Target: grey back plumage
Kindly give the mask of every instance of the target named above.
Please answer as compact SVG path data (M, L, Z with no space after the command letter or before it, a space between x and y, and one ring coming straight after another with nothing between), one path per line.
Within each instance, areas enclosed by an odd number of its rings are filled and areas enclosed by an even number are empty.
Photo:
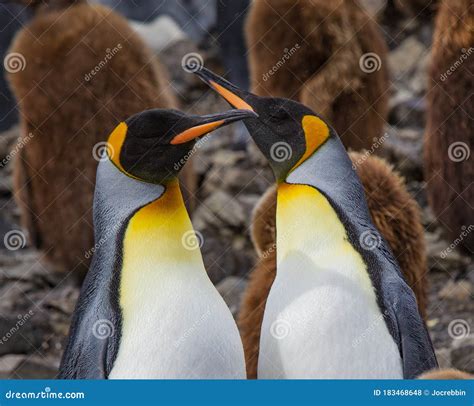
M68 343L61 362L59 377L65 379L106 379L112 368L120 345L121 325L121 312L119 302L119 290L122 259L123 237L129 220L137 210L160 197L165 190L163 186L150 184L130 178L117 169L109 160L103 160L98 166L93 209L95 245L91 249L93 253L92 263L84 282L72 321Z

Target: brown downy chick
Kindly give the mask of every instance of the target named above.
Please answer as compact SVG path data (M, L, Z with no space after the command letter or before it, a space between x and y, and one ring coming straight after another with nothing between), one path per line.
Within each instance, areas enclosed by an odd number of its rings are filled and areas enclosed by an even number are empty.
M299 101L320 114L335 128L346 147L356 150L368 149L382 133L388 110L389 81L386 60L387 48L382 35L376 24L355 0L337 0L328 2L324 0L277 0L272 2L260 1L253 2L246 25L247 42L249 53L252 92L261 96L284 97Z
M474 379L474 375L455 369L448 368L450 369L437 369L424 373L418 377L418 379L437 380L466 380L466 379L470 380Z
M350 156L365 190L368 206L375 225L389 244L408 283L415 293L421 315L425 315L427 302L427 284L426 275L427 271L425 242L418 205L407 191L401 178L393 172L390 166L382 159L360 153L350 152ZM262 323L266 300L275 277L276 267L275 223L276 217L276 187L272 186L264 194L254 210L252 229L252 239L259 257L258 262L250 276L248 285L244 294L238 318L238 323L244 347L248 377L256 379L260 336L260 330Z
M170 90L167 76L143 42L130 27L126 20L108 8L71 0L68 7L64 8L65 1L35 2L37 12L29 24L18 33L9 52L19 54L25 60L24 69L9 74L9 80L20 109L22 130L20 141L23 145L14 168L14 194L20 206L22 226L27 230L33 245L43 251L43 257L54 265L59 271L72 272L81 277L86 269L93 252L92 205L96 168L108 135L119 122L138 112L152 108L176 108L176 101ZM193 183L192 169L188 164L183 189L191 191Z
M441 2L435 25L431 65L429 74L431 87L427 96L427 124L424 145L425 173L428 201L436 217L446 230L451 241L459 241L459 245L468 256L474 253L474 234L471 229L474 224L474 135L474 128L472 116L474 111L473 82L474 62L474 2L470 0L452 0Z

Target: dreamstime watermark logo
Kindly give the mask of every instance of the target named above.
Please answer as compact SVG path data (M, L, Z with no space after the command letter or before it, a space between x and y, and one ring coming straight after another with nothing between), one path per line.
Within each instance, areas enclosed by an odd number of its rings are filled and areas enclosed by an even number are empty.
M24 248L26 244L26 237L24 233L22 231L18 230L11 230L6 233L4 237L4 244L7 249L11 251L15 251Z
M174 169L175 171L179 171L194 154L208 141L211 136L211 134L207 134L207 135L197 141L191 150L182 158L177 162L174 165Z
M468 337L470 333L470 327L467 321L463 319L455 319L450 322L448 326L448 332L449 336L453 339L462 339Z
M264 251L262 252L261 257L266 259L267 258L274 252L276 252L276 243L273 243L271 246Z
M273 65L271 69L267 72L262 75L263 82L264 81L266 81L280 69L300 48L300 45L297 43L292 47L290 49L286 48L283 51L284 53L281 59L279 59L275 65Z
M470 149L469 147L466 143L458 141L460 142L454 142L449 145L448 150L448 156L451 161L456 162L460 162L468 160L470 156Z
M84 79L88 83L100 70L104 68L113 57L119 53L122 48L122 44L118 43L115 47L111 48L107 48L106 51L105 57L101 60L99 62L89 73L85 74Z
M19 138L16 144L10 152L3 159L0 163L0 168L2 168L6 166L11 159L13 159L20 151L34 136L31 132L27 136Z
M385 133L384 135L379 138L375 138L374 142L371 147L370 150L366 150L362 153L360 153L361 156L355 161L353 161L352 165L353 169L355 169L365 162L369 157L375 153L377 149L381 147L381 146L388 138L388 133Z
M41 391L27 391L17 392L10 390L5 393L5 399L20 399L22 400L27 399L84 399L85 395L84 392L58 392L52 391L50 387L46 387Z
M92 330L93 335L98 339L105 339L113 336L115 333L114 325L113 324L110 320L106 319L101 319L96 321L93 325Z
M270 155L273 161L278 162L282 162L291 159L293 152L291 146L287 143L283 141L280 141L273 144L270 149Z
M195 250L201 248L203 244L204 240L203 234L196 230L189 230L183 234L182 239L181 241L184 248L188 250Z
M450 66L446 72L440 75L440 80L444 82L444 81L448 79L448 77L452 75L464 62L466 60L471 56L474 51L474 50L473 46L468 49L462 48L461 52L461 56Z
M458 238L457 238L444 250L440 253L440 257L444 259L445 258L446 258L448 254L454 250L456 246L458 246L464 239L466 237L473 231L474 231L474 225L470 224L468 227L464 226L461 227L462 232L461 233Z
M184 71L185 71L189 73L193 73L198 71L202 68L204 64L202 56L198 53L194 52L184 55L181 61L181 65Z
M105 161L114 156L114 149L112 145L107 142L103 141L102 141L95 144L92 150L92 155L95 160L99 162Z
M367 230L363 232L362 232L359 238L359 240L361 247L365 250L369 250L369 251L373 250L377 248L381 245L381 237L377 231L373 230Z
M33 310L29 310L28 312L23 315L18 315L18 320L15 324L15 325L10 328L0 339L0 345L2 345L5 343L20 330L20 329L34 314Z
M369 52L362 55L359 60L359 66L361 70L365 73L373 73L380 70L382 65L381 57L377 54L372 52Z
M281 319L276 319L271 325L270 329L270 333L275 339L280 340L281 340L287 337L291 332L291 325L288 321Z
M4 61L4 65L5 71L9 72L10 73L17 73L24 70L26 67L26 60L25 58L22 54L14 52L13 53L9 53L5 55Z

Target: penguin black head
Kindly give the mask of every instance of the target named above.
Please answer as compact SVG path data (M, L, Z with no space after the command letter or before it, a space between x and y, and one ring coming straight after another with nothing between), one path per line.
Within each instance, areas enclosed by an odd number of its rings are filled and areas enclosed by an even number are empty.
M174 179L181 169L180 165L194 146L196 139L218 128L242 119L256 116L255 112L248 110L232 110L222 113L199 116L186 114L176 110L152 109L134 115L118 125L109 137L107 145L107 153L109 158L117 168L130 177L150 183L162 184Z
M268 160L278 181L283 181L291 171L297 167L319 149L330 137L335 136L334 130L320 117L307 107L295 101L282 98L261 97L241 89L205 68L195 71L200 78L229 102L235 108L251 110L258 114L253 117L247 117L244 122L256 144Z

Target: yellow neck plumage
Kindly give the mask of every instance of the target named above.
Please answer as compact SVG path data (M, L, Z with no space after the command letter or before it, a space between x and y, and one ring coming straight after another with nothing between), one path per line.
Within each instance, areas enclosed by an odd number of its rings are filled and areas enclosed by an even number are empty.
M200 245L185 207L177 180L166 185L166 190L160 198L138 210L130 220L125 232L123 246L123 259L121 277L121 304L123 309L133 308L134 298L140 292L150 287L155 281L159 287L160 273L165 272L178 272L192 268L204 269L202 258L199 248Z
M357 263L357 268L363 269L365 266L362 259L352 246L348 240L346 229L326 197L315 188L307 185L296 185L285 183L281 183L278 188L276 225L277 223L277 264L281 264L290 257L297 258L309 258L321 268L332 268L336 258L345 258L345 261Z

